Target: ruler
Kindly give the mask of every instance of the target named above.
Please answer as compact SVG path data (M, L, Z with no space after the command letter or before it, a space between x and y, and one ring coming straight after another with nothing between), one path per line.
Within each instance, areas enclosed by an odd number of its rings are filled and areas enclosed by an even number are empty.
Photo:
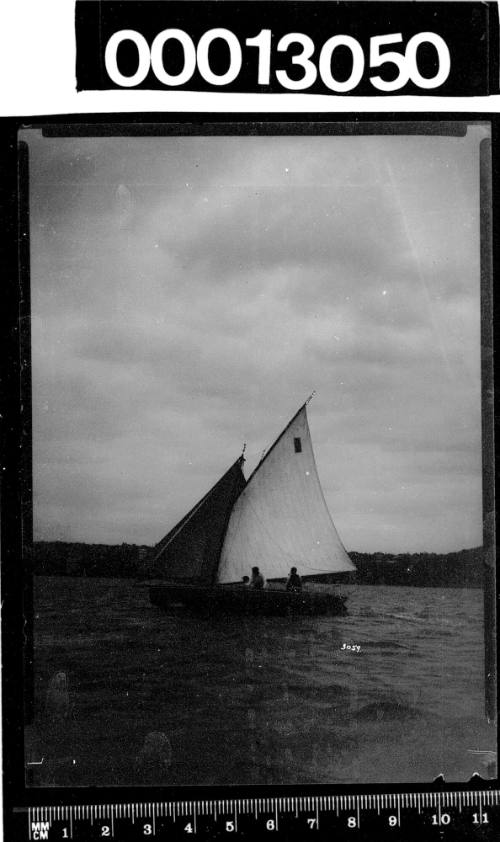
M16 842L71 839L83 842L111 839L127 842L150 839L195 842L199 840L256 840L270 842L292 839L302 842L332 842L339 839L364 840L446 840L500 840L500 789L410 793L230 798L218 800L180 800L153 802L36 806L16 811Z

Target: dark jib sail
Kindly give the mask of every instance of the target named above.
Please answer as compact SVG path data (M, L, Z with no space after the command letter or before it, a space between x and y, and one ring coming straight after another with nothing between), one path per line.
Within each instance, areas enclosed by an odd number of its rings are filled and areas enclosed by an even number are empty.
M204 585L212 585L216 581L220 555L230 514L236 500L246 483L242 470L243 458L241 456L210 490L155 547L152 564L153 576L160 576L172 581Z

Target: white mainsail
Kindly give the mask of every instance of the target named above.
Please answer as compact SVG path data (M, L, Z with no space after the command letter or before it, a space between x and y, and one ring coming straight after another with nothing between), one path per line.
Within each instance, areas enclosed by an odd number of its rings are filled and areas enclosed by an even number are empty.
M297 413L255 470L232 509L221 554L217 579L221 583L240 582L243 575L249 575L252 566L257 566L267 579L287 577L291 566L296 566L300 575L317 575L355 570L336 530L326 504L318 477L306 413L305 404Z

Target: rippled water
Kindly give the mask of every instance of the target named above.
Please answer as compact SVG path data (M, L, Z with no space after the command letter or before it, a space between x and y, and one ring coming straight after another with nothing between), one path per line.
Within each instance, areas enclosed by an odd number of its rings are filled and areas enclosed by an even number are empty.
M482 591L476 590L358 586L351 588L348 617L222 617L216 620L185 613L168 614L149 604L147 589L127 580L39 577L35 584L35 683L36 721L27 731L27 751L32 761L44 757L43 764L30 767L33 785L226 784L273 784L429 781L442 772L448 781L466 781L474 771L493 776L493 769L474 750L494 750L497 737L484 718ZM66 672L69 694L53 716L45 705L50 679L58 672ZM344 644L359 646L359 652L342 648Z

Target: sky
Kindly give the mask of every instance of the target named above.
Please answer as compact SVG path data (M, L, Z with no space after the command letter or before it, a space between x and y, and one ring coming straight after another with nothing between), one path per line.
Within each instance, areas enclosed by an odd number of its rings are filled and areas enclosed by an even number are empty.
M485 126L470 126L465 137L405 136L347 136L44 138L38 130L25 130L20 137L29 143L30 170L34 503L34 540L155 544L238 458L246 442L246 476L313 389L308 413L319 476L336 527L348 551L445 552L482 544L480 324L479 141L488 134Z

